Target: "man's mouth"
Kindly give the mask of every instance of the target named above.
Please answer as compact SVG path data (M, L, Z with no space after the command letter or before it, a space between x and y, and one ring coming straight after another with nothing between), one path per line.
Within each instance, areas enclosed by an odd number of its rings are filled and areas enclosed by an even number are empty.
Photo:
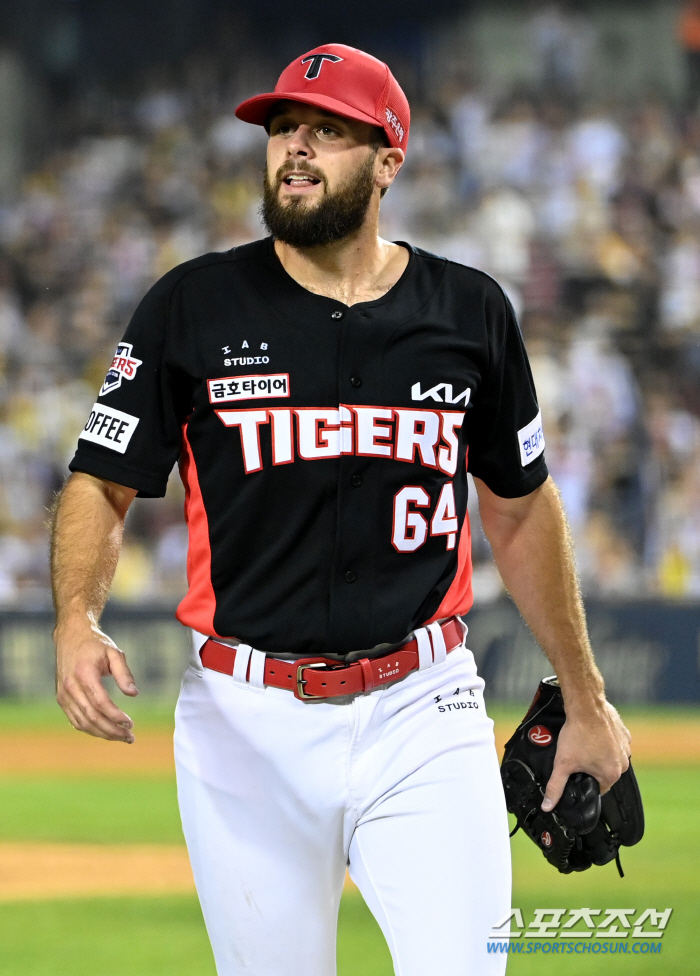
M301 172L299 173L291 173L283 177L283 182L290 187L301 187L314 186L319 184L322 181L308 173Z

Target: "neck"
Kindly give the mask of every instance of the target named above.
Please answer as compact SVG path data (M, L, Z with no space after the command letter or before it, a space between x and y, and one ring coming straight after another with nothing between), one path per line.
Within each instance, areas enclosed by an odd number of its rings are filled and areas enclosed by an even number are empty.
M308 248L295 248L279 240L275 241L275 251L286 272L303 287L312 292L332 298L348 306L380 297L396 283L408 262L408 251L378 237L378 212L370 214L357 233L330 245Z

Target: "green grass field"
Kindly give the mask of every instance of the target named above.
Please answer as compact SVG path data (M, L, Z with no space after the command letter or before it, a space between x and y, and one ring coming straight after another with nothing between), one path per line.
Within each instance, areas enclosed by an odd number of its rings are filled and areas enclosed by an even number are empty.
M698 971L694 939L700 918L700 856L696 837L700 804L700 766L665 768L638 764L637 771L646 804L647 835L639 847L622 851L626 877L620 880L613 865L569 877L558 876L523 835L514 837L514 905L522 909L527 923L536 908L621 907L674 909L658 956L512 956L508 976L531 976L564 971L571 974L662 973L666 976L685 976ZM98 898L0 903L0 975L14 976L214 976L214 968L196 898L189 896L144 898ZM170 776L107 779L103 777L64 778L16 776L0 778L0 841L24 840L125 843L178 843L181 839L173 782ZM379 930L358 894L347 894L342 903L338 939L338 976L393 976L391 962ZM43 706L25 707L0 705L0 729L52 728L62 720L57 712ZM156 727L170 722L171 710L151 710L139 705L136 721ZM498 712L497 719L512 727L519 711Z

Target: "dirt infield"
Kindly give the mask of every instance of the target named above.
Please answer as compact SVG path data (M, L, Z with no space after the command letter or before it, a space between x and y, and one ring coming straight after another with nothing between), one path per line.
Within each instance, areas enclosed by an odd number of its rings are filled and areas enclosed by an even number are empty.
M77 732L67 727L54 731L0 731L0 775L36 774L59 775L81 775L102 774L110 776L166 775L174 770L172 732L146 729L137 733L137 741L132 745L102 740Z
M194 884L186 850L183 846L137 845L121 846L32 843L1 843L0 848L0 901L80 897L171 894L194 891Z
M93 738L67 728L48 733L44 731L0 731L0 775L75 775L138 776L167 775L173 771L172 732L149 729L137 732L136 742L131 746ZM700 763L700 720L663 718L630 722L633 739L633 756L636 761L673 765ZM499 754L513 727L497 727L496 734Z

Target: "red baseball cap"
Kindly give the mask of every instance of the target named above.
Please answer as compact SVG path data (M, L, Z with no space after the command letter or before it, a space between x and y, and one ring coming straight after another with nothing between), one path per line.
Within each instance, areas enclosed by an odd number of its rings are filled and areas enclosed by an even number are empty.
M291 63L281 74L273 92L252 97L239 105L234 114L245 122L266 126L273 105L283 100L297 101L326 109L334 114L355 119L380 127L386 132L390 145L406 150L410 121L410 111L407 98L386 64L360 50L342 44L328 44L316 48Z

